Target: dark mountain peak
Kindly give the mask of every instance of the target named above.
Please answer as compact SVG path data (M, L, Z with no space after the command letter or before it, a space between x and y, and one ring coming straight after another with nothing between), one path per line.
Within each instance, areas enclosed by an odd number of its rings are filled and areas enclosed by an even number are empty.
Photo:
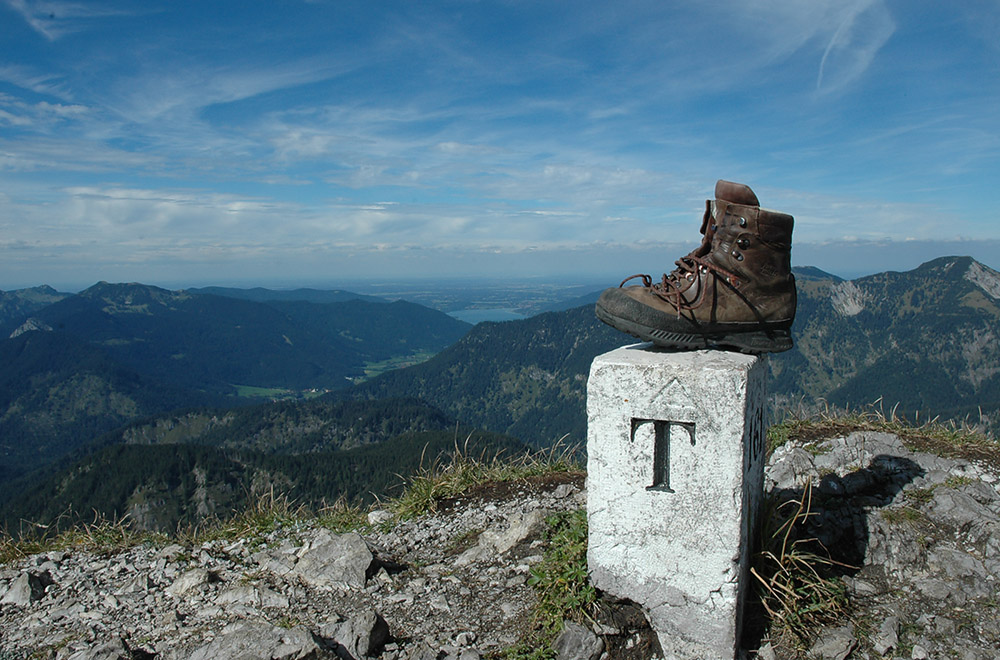
M57 301L70 295L71 294L61 293L49 285L42 285L34 287L14 290L5 292L0 290L0 299L6 298L19 300L36 303L49 303Z
M1000 301L1000 273L968 256L946 256L924 263L911 273L922 278L935 278L951 284L966 287L973 286L994 301Z
M82 291L79 295L84 296L97 297L109 295L119 295L140 292L150 292L155 291L168 294L173 293L168 290L153 286L135 282L129 283L110 283L106 281L101 281Z
M840 282L845 281L840 277L812 266L797 266L791 269L797 280L818 281L827 281Z
M219 296L259 302L288 302L337 303L358 299L373 302L385 302L380 298L359 294L343 290L320 290L308 288L300 288L292 290L272 290L261 287L245 289L215 286L192 288L185 290L193 294L209 294Z
M915 273L922 274L938 274L955 276L960 277L966 272L973 263L979 263L969 256L944 256L924 263L914 270Z
M103 310L109 313L150 313L157 307L171 307L179 301L190 298L189 294L176 292L154 286L137 283L110 283L102 281L77 294L81 298L104 303Z
M41 285L23 289L21 289L11 292L24 299L35 300L45 298L52 298L59 299L65 297L70 294L61 293L49 285Z

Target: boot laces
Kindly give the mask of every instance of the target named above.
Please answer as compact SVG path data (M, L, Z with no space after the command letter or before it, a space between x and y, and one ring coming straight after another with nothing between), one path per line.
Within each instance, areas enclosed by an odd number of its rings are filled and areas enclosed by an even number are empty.
M696 309L702 305L707 296L699 295L692 301L687 300L682 292L697 284L696 291L700 291L707 282L703 283L701 278L710 274L722 279L725 283L737 290L742 283L737 276L703 257L697 256L696 251L674 262L677 267L670 274L663 274L660 282L655 284L649 274L637 274L624 279L619 286L623 287L633 279L640 278L643 287L675 308L679 317L681 310L689 311Z
M714 275L741 295L739 289L742 283L739 277L709 260L718 228L716 221L716 204L708 199L701 229L703 236L701 245L689 254L675 262L676 268L669 274L663 274L660 283L654 284L651 276L647 274L637 274L623 280L619 287L634 279L640 278L644 287L676 309L679 319L681 310L689 311L696 309L703 304L707 296L698 294L693 302L684 297L683 292L697 284L695 291L703 291L708 282L702 282L702 276ZM729 213L728 207L724 212L727 217Z

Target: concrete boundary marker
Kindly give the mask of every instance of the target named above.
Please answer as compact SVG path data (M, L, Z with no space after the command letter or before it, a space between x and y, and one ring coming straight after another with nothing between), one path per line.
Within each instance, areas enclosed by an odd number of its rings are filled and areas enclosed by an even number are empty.
M612 595L634 601L644 608L668 660L717 660L737 657L752 549L762 497L765 435L766 357L713 350L674 352L639 343L598 356L592 364L588 384L588 563L593 586Z

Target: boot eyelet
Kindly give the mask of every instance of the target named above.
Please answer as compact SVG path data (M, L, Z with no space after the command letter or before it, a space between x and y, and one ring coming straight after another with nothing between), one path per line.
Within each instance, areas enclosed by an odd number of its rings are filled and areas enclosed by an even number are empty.
M745 250L749 247L750 243L749 239L743 237L739 239L738 238L737 243L738 247Z
M731 255L738 261L742 261L744 257L743 256L740 252L734 250Z
M747 225L747 220L743 217L741 216L739 220L739 226L745 228Z

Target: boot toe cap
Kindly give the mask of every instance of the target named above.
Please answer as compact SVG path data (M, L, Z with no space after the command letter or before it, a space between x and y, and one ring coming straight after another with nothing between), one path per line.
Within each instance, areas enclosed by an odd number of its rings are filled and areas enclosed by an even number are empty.
M597 316L604 322L621 329L614 321L623 321L648 327L662 327L667 321L666 314L643 301L644 298L649 298L648 303L652 303L655 296L646 287L636 287L620 288L616 287L604 290L596 304Z

